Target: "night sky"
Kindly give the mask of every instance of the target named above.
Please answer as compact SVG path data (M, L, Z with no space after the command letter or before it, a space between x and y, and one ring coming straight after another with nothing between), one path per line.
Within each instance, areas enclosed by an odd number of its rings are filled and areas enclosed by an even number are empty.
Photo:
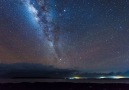
M0 0L0 63L23 63L21 62L30 63L39 63L45 65L51 65L58 68L77 69L89 71L105 72L106 71L125 71L129 70L129 0Z

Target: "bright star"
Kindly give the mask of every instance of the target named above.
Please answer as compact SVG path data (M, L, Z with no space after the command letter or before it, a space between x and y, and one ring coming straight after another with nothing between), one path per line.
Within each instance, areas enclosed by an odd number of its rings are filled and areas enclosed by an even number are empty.
M66 10L63 11L66 12Z

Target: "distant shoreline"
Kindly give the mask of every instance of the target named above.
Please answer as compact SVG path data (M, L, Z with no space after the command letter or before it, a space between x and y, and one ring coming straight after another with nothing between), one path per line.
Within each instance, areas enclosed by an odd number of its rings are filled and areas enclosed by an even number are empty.
M129 77L128 79L124 78L126 79L79 79L77 80L73 79L75 80L61 79L35 79L31 78L33 79L0 79L0 83L22 83L22 82L26 83L24 82L29 83L34 83L39 82L43 83L41 82L46 83L98 83L102 84L107 83L119 83L124 84L122 83L126 84L124 83L129 84Z

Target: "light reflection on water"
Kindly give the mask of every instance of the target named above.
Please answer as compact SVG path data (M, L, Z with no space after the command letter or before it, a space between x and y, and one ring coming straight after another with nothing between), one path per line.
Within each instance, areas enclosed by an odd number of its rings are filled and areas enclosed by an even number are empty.
M123 76L117 75L119 76L104 76L92 77L81 77L77 76L65 78L66 79L129 79L129 76Z

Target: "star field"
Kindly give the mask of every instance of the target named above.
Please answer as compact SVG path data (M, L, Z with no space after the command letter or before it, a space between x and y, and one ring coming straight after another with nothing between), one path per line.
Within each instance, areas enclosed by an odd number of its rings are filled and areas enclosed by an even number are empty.
M125 71L129 69L129 17L128 19L129 13L129 0L1 0L0 3L0 63L14 63L18 62L35 63L40 63L44 65L51 65L55 67L62 68L78 69L82 70L91 71Z

